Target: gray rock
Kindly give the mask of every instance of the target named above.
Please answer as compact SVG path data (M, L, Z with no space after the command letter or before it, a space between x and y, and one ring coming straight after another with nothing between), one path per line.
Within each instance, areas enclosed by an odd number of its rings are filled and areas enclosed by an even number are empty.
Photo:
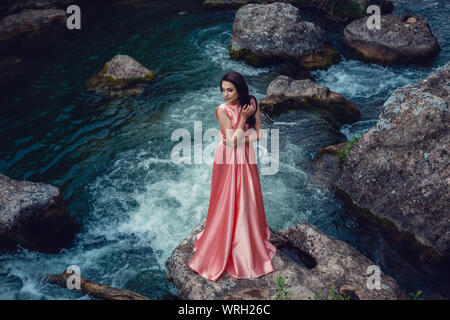
M238 8L245 5L250 4L267 4L277 2L289 3L294 4L296 0L263 0L259 1L251 0L206 0L202 2L202 5L207 8L216 9L231 9Z
M381 16L381 30L374 29L370 30L367 26L367 17L354 21L345 27L342 38L343 43L352 49L358 59L365 61L386 64L394 64L414 62L423 62L436 56L440 52L440 47L428 24L422 15L418 14L401 15L391 14Z
M144 67L140 64L133 58L129 56L125 55L117 55L112 58L112 60L106 63L108 69L104 76L107 77L111 77L116 80L119 79L142 78L146 77L151 71Z
M299 9L287 3L275 3L262 5L254 4L245 5L237 10L233 26L233 35L230 47L230 58L235 59L244 59L249 63L256 66L285 61L293 63L302 69L309 69L326 68L340 60L339 54L326 43L327 39L325 31L312 23L302 20Z
M53 26L65 28L66 16L65 11L58 9L47 9L43 10L33 9L25 9L19 13L7 16L0 20L0 45L3 46L7 43L15 39L25 40L35 38L38 34L42 35Z
M350 19L355 19L363 17L368 4L368 0L342 0L338 1L318 0L304 0L300 1L296 0L263 0L259 1L253 0L206 0L202 2L204 7L211 9L234 9L245 5L254 3L261 4L265 4L277 2L289 3L299 8L314 8L317 12L321 12L326 19L341 22ZM387 6L383 5L383 9Z
M78 231L79 227L67 210L61 194L57 188L48 184L14 180L4 175L0 174L0 248L11 249L18 245L31 249L51 253L56 253L62 248L70 245L76 232Z
M367 288L367 267L374 264L370 260L344 242L328 236L315 227L307 223L301 222L295 226L275 232L271 231L271 242L277 246L277 251L272 260L275 271L258 278L250 279L235 279L225 271L223 275L215 282L206 279L189 268L188 263L194 254L193 249L197 234L204 229L205 219L174 249L170 258L166 261L167 275L168 280L174 282L178 289L180 299L199 300L257 299L272 300L277 298L278 288L278 277L283 277L285 281L285 290L289 292L291 300L320 299L333 299L328 294L333 288L341 299L344 294L360 299L406 299L406 296L393 279L381 272L381 289L371 289Z
M359 110L356 105L339 94L331 91L326 87L307 79L303 80L295 80L284 75L280 75L273 80L269 85L267 91L266 96L260 103L261 110L270 114L278 114L287 110L300 109L310 109L314 111L319 111L326 114L333 121L340 123L351 123L357 121L361 115Z
M8 15L14 14L19 12L25 9L41 9L39 10L48 9L61 9L65 11L68 6L72 4L79 4L83 0L16 0L8 4L5 4Z
M344 164L342 175L337 185L343 199L349 197L361 215L379 223L393 232L400 232L399 240L406 237L419 242L427 254L423 257L431 258L448 257L450 253L450 217L449 213L450 193L450 169L449 165L450 133L450 118L449 113L450 95L450 62L421 81L397 89L384 104L384 108L376 125L366 132L351 149Z
M133 58L127 55L116 55L108 62L105 65L101 71L90 78L87 83L87 87L91 90L95 90L113 95L127 93L133 94L140 93L145 88L146 84L153 81L155 77L151 71L143 66Z

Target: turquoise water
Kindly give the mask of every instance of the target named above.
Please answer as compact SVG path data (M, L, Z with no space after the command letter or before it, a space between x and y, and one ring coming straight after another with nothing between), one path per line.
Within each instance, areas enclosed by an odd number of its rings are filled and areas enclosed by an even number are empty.
M82 31L67 34L64 40L53 41L44 55L29 50L24 58L31 66L26 76L6 85L2 88L0 115L0 172L14 179L44 182L59 187L71 213L83 226L73 246L57 255L44 254L21 248L16 252L0 254L0 299L93 299L41 281L46 274L63 272L70 264L79 266L83 277L103 284L132 290L154 299L161 299L165 293L176 294L176 288L165 280L165 262L173 250L207 214L212 164L178 164L172 163L171 152L177 142L170 139L176 129L186 129L194 137L194 121L201 121L203 134L207 129L218 129L214 108L224 101L218 86L223 73L233 70L242 73L248 82L251 92L260 100L264 97L268 84L283 71L281 66L258 68L228 59L228 45L231 41L234 11L204 12L196 0L179 4L148 9L82 7ZM443 52L426 66L386 67L366 64L349 59L345 52L342 62L326 71L312 72L316 80L357 103L363 114L362 121L337 130L324 120L305 111L292 112L277 117L266 129L280 129L280 157L278 174L260 175L268 224L274 231L302 221L310 222L332 236L346 241L357 248L394 277L407 292L425 291L425 295L448 294L450 286L445 276L405 263L375 231L364 229L346 215L332 194L310 183L303 167L320 148L343 141L363 132L375 124L384 101L397 87L417 81L448 61L450 56L448 19L450 10L448 1L398 1L394 12L418 12L425 16L438 36ZM87 91L83 83L116 54L128 54L157 74L157 80L138 96L108 99ZM329 26L329 38L339 48L339 29ZM203 150L216 143L211 139L202 143ZM304 19L315 20L313 16L306 15Z

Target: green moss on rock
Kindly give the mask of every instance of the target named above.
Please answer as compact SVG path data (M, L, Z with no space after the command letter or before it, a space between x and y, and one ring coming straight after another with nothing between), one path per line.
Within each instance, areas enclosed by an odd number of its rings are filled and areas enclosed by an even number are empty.
M154 72L149 72L146 76L142 77L136 77L125 79L117 79L110 76L104 76L108 70L108 64L105 64L101 71L89 78L86 83L87 87L91 89L96 87L100 84L103 83L108 86L118 89L125 88L133 85L139 83L145 83L154 81L155 77Z
M248 49L233 50L232 43L228 44L230 59L237 60L243 60L253 66L258 67L279 63L286 63L291 64L303 70L327 69L332 65L337 63L341 60L340 55L337 50L327 45L303 56L287 55L259 55Z
M355 1L351 0L328 0L328 14L341 17L348 17L352 19L357 19L362 18L365 14L365 8Z
M349 141L344 150L340 151L340 152L338 151L334 153L337 158L341 161L341 163L345 162L347 156L349 152L352 148L354 144L357 140L358 141L361 136L359 136L354 138L350 141Z
M233 50L231 42L229 48L230 59L237 60L243 60L255 67L259 67L275 63L278 63L283 61L282 57L270 55L259 55L248 49Z

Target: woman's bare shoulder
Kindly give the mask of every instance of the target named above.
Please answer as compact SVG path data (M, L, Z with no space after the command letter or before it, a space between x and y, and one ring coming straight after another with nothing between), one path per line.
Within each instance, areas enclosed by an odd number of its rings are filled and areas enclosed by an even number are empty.
M230 118L232 117L230 115L225 104L223 103L224 104L220 104L216 109L216 116L217 120L219 119L218 114L219 110Z

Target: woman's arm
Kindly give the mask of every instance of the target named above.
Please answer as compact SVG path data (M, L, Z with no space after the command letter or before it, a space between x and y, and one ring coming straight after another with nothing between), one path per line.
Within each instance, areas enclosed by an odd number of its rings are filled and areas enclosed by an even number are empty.
M255 113L255 125L254 127L256 131L257 132L251 133L252 138L250 139L245 139L250 141L249 142L259 141L262 137L262 123L260 113L259 102L257 105L257 109Z
M257 105L257 110L255 113L255 125L254 127L255 131L250 133L248 136L245 136L245 143L247 144L252 143L255 141L259 141L262 137L262 125L259 107L259 102ZM225 145L226 143L227 139L225 138L223 142ZM246 120L245 118L244 125L245 127L245 122ZM236 146L236 144L233 145ZM241 119L243 118L242 116Z
M222 132L224 133L225 139L224 143L229 146L234 147L237 145L237 141L244 135L243 127L244 128L247 119L245 116L241 116L238 124L238 128L234 131L232 127L231 121L226 113L222 109L218 109L217 112L218 119Z

